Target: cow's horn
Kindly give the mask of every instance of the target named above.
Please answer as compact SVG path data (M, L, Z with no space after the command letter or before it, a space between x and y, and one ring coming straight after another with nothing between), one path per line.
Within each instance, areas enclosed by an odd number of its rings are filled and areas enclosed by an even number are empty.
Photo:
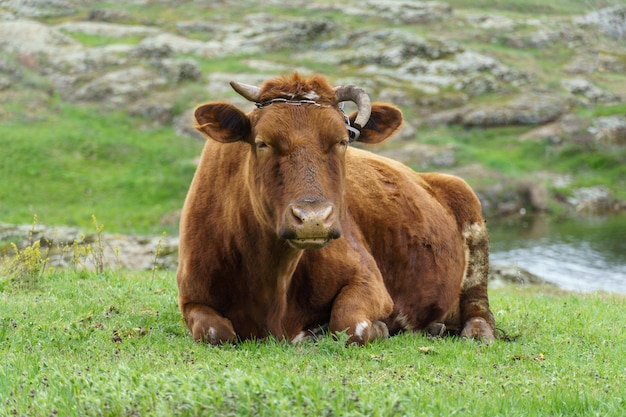
M233 89L239 94L248 100L254 102L258 102L260 95L261 89L255 86L236 82L231 80L230 84Z
M353 124L359 130L366 124L370 117L371 113L371 102L369 97L365 91L359 87L353 85L339 86L335 90L335 97L337 102L350 101L354 102L357 105L358 113Z

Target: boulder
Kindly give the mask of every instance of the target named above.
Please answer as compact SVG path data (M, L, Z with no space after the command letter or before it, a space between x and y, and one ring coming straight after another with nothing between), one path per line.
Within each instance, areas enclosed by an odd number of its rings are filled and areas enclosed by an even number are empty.
M589 119L571 114L566 114L554 122L548 123L528 131L519 137L520 140L546 140L553 144L559 144L564 142L587 143L591 143L594 139L588 129L591 123Z
M364 9L370 14L387 19L399 24L420 24L433 22L448 18L452 15L452 7L445 3L433 1L418 1L394 0L376 1L378 0L364 2Z
M601 143L611 145L626 145L626 115L617 115L613 116L606 116L593 119L591 127L589 128L589 132L593 134L596 140Z
M46 60L47 64L43 71L47 76L70 75L79 76L84 79L90 79L98 72L116 67L125 67L130 61L128 56L133 47L130 45L114 44L100 47L84 48L78 49L48 56Z
M515 21L510 18L501 15L485 14L480 14L478 15L471 15L467 18L467 22L473 26L477 27L481 29L492 29L501 30L510 29L514 27Z
M167 58L163 59L154 59L151 63L160 73L163 76L167 79L173 82L178 83L186 81L200 81L202 78L202 73L196 60L190 58L184 59L178 59Z
M626 54L618 49L604 49L600 51L584 50L564 66L564 72L572 74L591 74L597 72L612 72L620 74L626 72Z
M100 233L86 234L76 227L60 226L51 227L44 225L14 225L0 224L0 242L14 242L20 251L21 250L39 240L42 253L49 258L48 265L52 268L72 268L93 270L100 266L107 268L137 270L166 269L176 269L178 261L178 237L163 236L159 237L129 236L116 234ZM13 255L13 248L9 245L0 246L0 262Z
M358 31L348 35L347 42L352 52L340 63L350 63L356 65L363 65L374 64L386 67L398 67L406 64L415 57L430 60L441 59L464 51L457 44L448 41L433 39L427 39L419 36L396 30L381 30L372 32L366 31ZM422 60L422 65L426 64ZM415 72L425 72L419 70Z
M594 213L602 213L612 210L616 203L610 190L603 186L593 186L574 189L571 196L567 199L567 203L574 208L575 212Z
M496 285L507 283L511 283L521 285L547 285L554 286L554 285L527 270L516 265L499 264L495 264L490 266L489 277L490 285Z
M564 79L561 83L562 87L574 95L584 98L586 102L597 103L613 103L622 101L620 96L618 95L607 92L601 89L589 81L583 78Z
M144 26L119 24L103 22L83 21L70 21L55 26L55 28L63 32L87 34L88 35L115 38L134 36L142 37L144 36L155 35L162 32L159 28Z
M246 17L245 26L237 35L241 47L245 50L253 50L270 51L284 49L298 50L309 47L310 43L326 36L335 31L336 26L332 20L326 19L276 19L275 15L263 14L254 14ZM234 34L230 34L229 38L231 46L237 43L234 39Z
M566 99L550 94L538 94L532 93L516 98L508 104L500 105L491 104L468 110L462 113L460 123L465 126L472 127L488 127L512 125L537 125L553 121L569 111L570 103Z
M63 34L57 29L48 26L39 22L30 20L16 20L12 21L0 22L0 49L6 52L23 54L32 53L40 53L53 55L83 48L80 44L71 38Z
M391 158L419 170L423 170L435 168L448 168L456 165L456 157L455 153L456 149L454 145L440 146L413 142L409 142L399 147L389 148L384 148L376 152L379 154Z
M63 0L5 0L0 3L2 8L10 11L16 16L20 18L26 17L30 18L49 17L55 17L66 16L76 14L76 10L71 2Z
M72 101L93 101L104 102L111 106L117 106L125 105L134 100L144 96L150 91L156 88L167 84L167 80L151 71L142 67L131 67L125 69L108 73L89 82L78 89L70 98Z
M626 39L626 5L617 5L615 6L595 10L583 16L578 17L574 19L574 22L582 26L592 26L596 27L606 35L616 39Z
M89 21L112 22L126 20L128 19L128 15L124 11L117 9L110 9L102 8L104 9L97 8L89 11L87 18Z
M216 41L206 42L168 33L159 33L159 34L145 38L139 44L135 46L131 54L132 56L144 58L162 58L171 57L174 53L181 54L197 55L204 57L213 57L225 54L225 51L220 43Z

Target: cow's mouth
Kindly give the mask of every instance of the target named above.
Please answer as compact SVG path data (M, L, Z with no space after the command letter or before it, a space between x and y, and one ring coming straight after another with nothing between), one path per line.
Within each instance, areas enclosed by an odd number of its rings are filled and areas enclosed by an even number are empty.
M289 245L296 249L320 249L328 245L330 238L328 237L321 237L317 238L302 238L288 239L287 241Z

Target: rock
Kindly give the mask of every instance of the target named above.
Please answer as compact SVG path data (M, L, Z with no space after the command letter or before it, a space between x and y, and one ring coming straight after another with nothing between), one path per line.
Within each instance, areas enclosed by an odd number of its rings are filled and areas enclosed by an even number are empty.
M39 240L42 254L49 257L48 264L50 268L72 268L92 270L97 268L100 263L103 268L138 270L165 269L176 269L178 261L178 237L163 236L159 237L129 236L105 233L97 234L86 234L76 227L59 226L53 227L42 225L12 225L0 224L0 242L15 242L19 250L31 245ZM0 262L7 256L13 256L13 249L7 245L0 248Z
M626 5L616 5L618 6L609 7L593 11L583 16L574 19L574 22L582 26L595 26L606 35L616 39L626 39Z
M167 85L167 80L148 70L142 67L133 67L108 73L87 83L76 91L71 98L74 101L102 101L106 102L110 105L118 106L126 104L130 101L144 96L150 91L157 87Z
M500 15L489 15L481 14L479 15L473 15L468 17L467 20L470 24L476 27L483 29L496 29L500 30L513 28L515 24L515 21L507 17Z
M567 199L568 203L573 206L576 212L596 213L600 213L608 211L614 206L615 202L609 189L603 186L595 186L591 187L585 187L572 190L572 196Z
M169 99L160 99L158 95L153 95L149 98L139 100L129 106L128 113L133 116L138 116L151 122L151 126L165 126L171 123L174 117L174 106L170 96Z
M585 42L585 37L581 32L570 27L564 27L553 29L540 29L529 34L523 33L524 34L514 33L506 35L505 42L510 46L516 48L543 48L552 47L556 44L561 43L565 43L568 47L573 48L580 46Z
M16 64L16 63L8 59L8 57L0 57L0 90L7 89L11 87L11 85L17 82L23 78L23 74L19 67Z
M379 154L401 162L407 165L415 168L419 170L423 170L435 167L439 168L450 167L456 164L455 146L450 145L446 146L440 146L410 142L394 148L384 148L376 152Z
M212 57L220 55L226 52L219 42L205 42L167 33L160 33L156 35L148 37L141 41L132 51L131 56L146 58L162 58L171 57L174 53L196 55L204 57Z
M553 144L559 144L563 142L589 143L594 140L592 136L588 131L591 122L586 118L581 117L571 114L566 114L555 121L538 127L527 132L520 136L520 140L546 140Z
M534 125L546 123L556 119L568 111L570 105L568 101L558 96L545 94L528 94L515 99L508 104L502 106L488 105L482 106L477 109L470 109L462 114L460 123L469 127L488 127L512 125Z
M0 7L11 11L16 17L28 17L32 18L43 17L58 17L76 14L76 10L71 3L63 0L4 0L0 3Z
M191 21L179 22L176 24L176 28L179 33L187 34L188 33L212 33L220 31L221 29L219 25L200 20L202 21Z
M621 98L620 96L604 91L587 80L582 78L576 78L572 79L562 80L561 85L572 94L584 97L587 102L598 103L605 103L620 102Z
M154 27L108 23L105 22L79 21L73 22L66 22L58 25L54 28L64 32L88 34L87 35L117 38L135 36L141 37L144 36L155 35L162 32L160 29Z
M549 202L550 196L549 192L547 188L543 183L539 182L528 182L527 185L528 200L530 204L531 209L536 212L544 212L548 211L549 207Z
M489 217L499 217L522 213L544 212L549 209L550 194L542 179L518 179L506 177L500 173L479 167L462 167L451 170L451 173L458 175L472 183L473 187L481 202L484 214Z
M177 135L193 138L197 140L202 142L206 141L206 137L194 128L195 123L194 114L195 107L184 112L178 116L174 118L173 122L173 126L175 131Z
M33 53L54 54L74 50L82 48L80 44L56 29L35 21L27 20L15 20L17 21L0 22L0 50L12 53L19 53L24 54Z
M419 36L396 30L381 30L372 32L364 31L358 31L351 33L339 43L350 47L350 51L340 60L339 64L366 65L374 64L385 67L398 67L402 65L409 65L414 69L404 68L406 72L423 73L426 69L426 63L422 61L410 61L416 58L431 60L440 59L461 52L462 48L451 42L432 39L426 39Z
M167 58L165 59L156 59L152 61L152 65L159 71L162 76L173 82L178 83L186 81L200 81L202 78L202 74L198 63L193 59L175 59Z
M75 75L80 75L82 80L91 78L98 72L116 67L122 67L126 65L130 62L128 55L133 47L129 45L115 44L113 45L73 50L58 54L50 55L47 59L48 66L43 71L46 75L52 77L60 75L68 76Z
M612 116L600 117L593 120L589 132L593 134L596 140L601 143L611 145L626 145L626 116L617 115L619 116Z
M112 22L129 19L128 18L127 14L121 10L117 9L93 9L89 11L87 19L90 21Z
M542 278L521 267L513 265L494 264L496 265L491 265L489 272L489 276L490 286L492 283L496 285L500 283L512 283L522 285L548 285L552 286L555 285L546 281Z
M387 0L385 1L365 1L364 5L368 11L372 10L374 15L387 19L400 24L421 24L441 20L452 16L452 7L445 3L433 1L419 1Z
M313 41L331 34L337 28L331 19L281 19L277 20L274 15L266 14L254 14L246 17L245 22L246 25L240 34L241 43L241 47L248 50L257 48L261 50L270 51L284 49L288 48L294 50L305 48Z

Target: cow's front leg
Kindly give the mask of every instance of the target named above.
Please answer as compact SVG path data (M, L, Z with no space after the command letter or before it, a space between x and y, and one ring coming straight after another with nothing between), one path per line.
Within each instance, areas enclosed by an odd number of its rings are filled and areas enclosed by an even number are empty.
M393 301L382 283L382 277L379 285L372 285L362 282L346 285L338 295L333 304L329 328L330 333L346 331L349 336L348 343L365 344L379 338L387 338L389 334L386 324L380 321L390 315L393 307Z
M236 338L236 334L233 326L230 320L217 313L214 309L206 305L194 303L188 303L181 306L182 313L186 323L190 330L195 341L199 341L208 342L215 345L234 342Z

